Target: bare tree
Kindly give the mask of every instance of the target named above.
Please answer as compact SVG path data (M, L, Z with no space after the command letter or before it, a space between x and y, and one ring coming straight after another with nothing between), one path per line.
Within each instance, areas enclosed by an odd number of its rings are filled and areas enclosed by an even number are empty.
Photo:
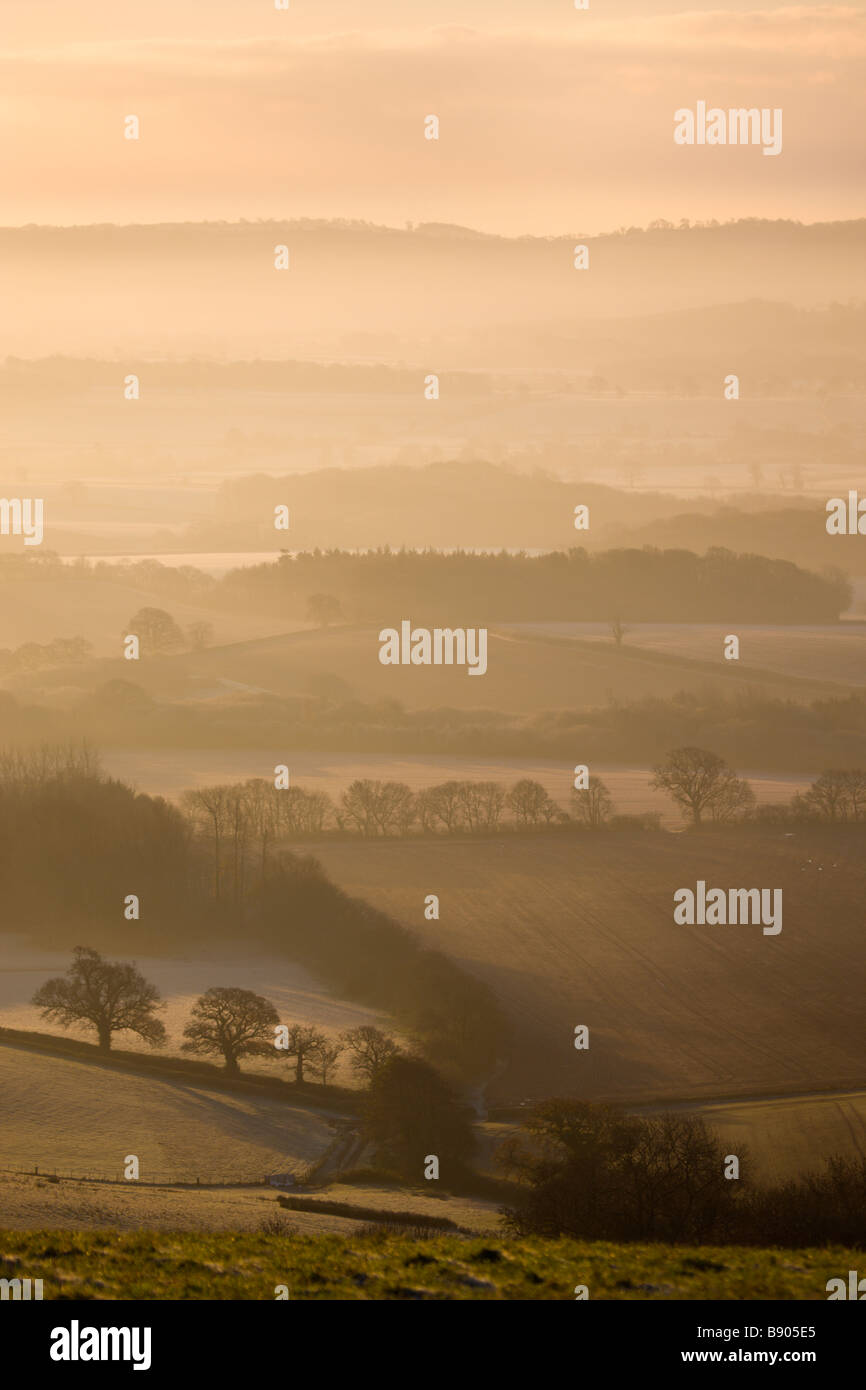
M260 778L255 778L247 781L244 785L245 800L249 826L260 847L260 871L263 879L266 873L268 849L277 836L280 816L279 798L287 793L292 789L278 790L271 780Z
M829 770L823 772L811 786L802 795L802 801L822 819L832 821L843 821L848 819L850 789L849 776L846 772L838 770Z
M730 784L740 782L736 774L722 758L708 750L695 747L683 747L673 750L668 756L667 763L655 767L651 786L668 792L684 813L690 816L694 825L700 826L704 812L711 811L714 802L721 804L737 795Z
M272 1056L274 1045L274 1029L279 1023L279 1016L273 1005L264 997L245 989L234 987L212 987L199 997L192 1009L192 1020L184 1029L184 1051L199 1054L212 1053L223 1057L227 1072L239 1072L238 1060L244 1056Z
M348 787L341 797L343 818L367 837L405 832L415 817L414 794L406 784L389 781L379 781L368 779L358 779Z
M519 826L546 824L562 816L561 810L548 794L542 784L529 778L518 781L512 786L505 799Z
M319 1046L314 1049L312 1056L313 1063L319 1075L322 1084L327 1086L329 1077L332 1075L338 1061L345 1049L342 1043L329 1038L323 1038Z
M488 781L475 782L465 781L460 784L460 799L468 827L474 831L492 831L498 829L505 804L505 790L500 784Z
M395 1040L373 1025L362 1025L343 1033L342 1040L351 1055L351 1066L355 1074L372 1082L389 1059L397 1054L400 1050Z
M845 784L851 811L851 818L855 821L859 821L866 816L866 769L850 769L844 774Z
M8 747L0 750L0 785L4 790L25 789L48 782L61 782L102 781L104 776L97 750L84 738L80 742L55 743L45 742L33 748Z
M465 819L465 810L462 795L463 784L455 780L425 788L424 795L424 812L429 821L430 828L436 828L437 824L441 824L449 834L463 826Z
M247 848L253 824L250 811L250 801L246 787L240 784L232 784L225 787L227 829L232 848L232 870L234 899L237 903L242 900L244 891Z
M288 1044L285 1050L287 1060L294 1059L296 1084L303 1084L305 1064L321 1056L321 1049L328 1044L329 1039L313 1026L296 1024L288 1029Z
M613 809L613 802L608 788L600 777L592 776L587 787L572 790L572 803L576 818L592 828L599 828L605 824Z
M153 1046L160 1046L165 1040L165 1025L155 1017L155 1010L162 1006L158 989L144 978L133 963L108 962L96 950L77 946L66 977L57 977L47 981L34 994L32 1003L40 1009L44 1018L58 1022L65 1027L82 1022L91 1024L97 1031L99 1050L109 1053L113 1034L120 1031L131 1031Z
M330 797L325 793L308 791L302 788L291 786L277 793L278 824L281 831L291 837L307 834L319 834L333 817L334 807Z
M228 787L219 785L185 791L181 797L181 806L196 827L210 836L213 846L213 883L214 897L219 899L221 895L222 840L228 829Z
M712 821L727 823L745 820L753 815L756 804L756 797L753 789L747 781L734 776L722 782L717 792L708 803Z

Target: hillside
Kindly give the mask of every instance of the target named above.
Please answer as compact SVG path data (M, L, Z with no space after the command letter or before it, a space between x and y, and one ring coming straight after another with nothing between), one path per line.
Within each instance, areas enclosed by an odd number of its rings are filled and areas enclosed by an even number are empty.
M337 884L387 910L492 986L510 1016L515 1034L507 1064L488 1086L488 1099L570 1093L588 1099L710 1098L862 1087L864 1080L862 908L865 882L861 835L846 845L832 832L740 833L734 831L697 836L659 833L513 837L506 840L322 842L314 850ZM673 921L673 892L698 881L723 887L782 887L784 914L781 934L766 937L759 926L679 926ZM440 896L440 921L424 921L424 897L433 891ZM590 1027L590 1050L573 1049L574 1028L581 1023Z
M139 1052L145 1057L180 1056L184 1030L197 997L210 987L240 987L264 995L276 1008L283 1022L314 1026L333 1038L346 1029L367 1025L394 1031L391 1020L383 1014L330 993L322 982L302 967L281 957L263 955L250 948L250 943L226 947L210 941L206 958L200 953L171 958L135 953L139 969L158 987L163 1005L159 1015L166 1029L166 1047L156 1053L136 1034L123 1033L115 1044L126 1052ZM59 1024L46 1022L30 1001L37 988L69 967L70 951L45 950L25 939L2 934L0 943L0 1028L52 1032L60 1037L94 1042L93 1028L83 1025L61 1028ZM292 1073L288 1065L276 1066L271 1060L252 1057L244 1060L243 1073L288 1078ZM331 1082L351 1086L353 1078L349 1069L338 1063ZM123 943L107 933L106 949L114 952L125 949Z
M762 674L770 672L808 681L818 673L825 682L849 684L861 691L866 680L866 622L849 620L841 624L786 626L738 624L733 627L740 639L739 669L747 673L757 670ZM624 642L628 650L714 664L723 648L726 634L733 625L678 623L636 623L628 625ZM602 623L517 623L509 630L517 636L536 636L611 644L610 628Z
M139 1158L141 1179L175 1177L195 1182L196 1176L214 1175L236 1180L260 1180L266 1173L302 1170L325 1151L333 1136L327 1114L258 1095L231 1093L202 1084L117 1072L92 1061L84 1062L2 1046L0 1050L0 1086L3 1092L4 1125L0 1145L0 1168L67 1172L122 1177L126 1155L133 1154Z
M594 367L596 358L656 364L662 339L680 354L689 311L762 299L749 309L751 334L739 333L738 345L759 337L764 367L777 346L783 351L803 316L766 301L785 301L801 310L863 298L862 221L811 224L753 219L706 227L659 227L591 237L593 273L579 276L573 269L574 245L582 236L503 237L432 223L399 229L354 221L169 222L150 226L5 227L0 232L0 291L17 328L6 349L22 357L45 350L47 322L53 352L115 352L118 322L126 324L124 343L150 356L171 322L173 351L264 356L278 351L333 362L336 349L363 360L414 361L420 341L448 366L485 364ZM293 268L275 289L273 244L289 244ZM78 296L81 277L88 283L88 316L82 323ZM621 347L623 305L627 305L636 324ZM646 315L667 315L666 329L640 322ZM838 373L839 359L830 351L827 363ZM581 332L574 330L574 309L580 309ZM603 333L594 320L612 320ZM590 348L583 342L590 319Z
M452 1236L418 1239L406 1236L268 1235L198 1235L144 1230L119 1234L41 1230L0 1233L0 1252L7 1268L44 1280L44 1297L87 1299L235 1299L274 1300L278 1287L288 1288L290 1300L574 1300L576 1284L586 1285L591 1299L644 1300L768 1299L773 1300L826 1300L826 1282L862 1262L862 1253L840 1248L797 1251L576 1242L568 1239L503 1241L486 1237L467 1240Z
M45 643L59 637L82 636L92 644L96 657L109 658L122 652L122 638L129 630L129 619L144 606L168 607L181 628L202 620L212 625L216 643L231 643L255 635L272 634L287 626L278 619L248 613L216 611L211 607L172 598L167 600L152 591L124 581L120 573L110 579L89 577L78 582L70 571L58 577L24 576L12 579L4 575L0 587L0 648L15 648L28 642ZM122 660L119 664L129 674L130 663ZM78 667L69 672L74 683Z
M155 699L177 701L204 700L250 693L270 696L321 695L335 700L398 701L410 709L447 706L460 710L506 710L520 713L631 701L647 696L667 697L683 690L700 693L709 683L723 691L750 690L778 697L794 696L806 700L843 691L847 672L837 675L832 664L827 675L793 677L788 669L765 670L760 643L745 646L739 662L724 661L721 640L713 659L705 639L696 643L696 658L685 655L689 644L681 642L675 653L604 643L490 629L487 672L482 677L470 677L465 666L382 666L377 627L342 627L326 631L308 630L217 646L201 651L128 662L120 658L7 677L3 686L18 697L55 703L113 680L133 681Z

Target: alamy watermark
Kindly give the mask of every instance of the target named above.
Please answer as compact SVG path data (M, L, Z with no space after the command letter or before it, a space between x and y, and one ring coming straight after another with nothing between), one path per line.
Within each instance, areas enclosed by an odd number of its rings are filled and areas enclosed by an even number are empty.
M24 545L41 545L43 538L43 518L44 504L42 498L0 498L0 535L24 535Z
M680 145L761 145L764 156L778 156L782 150L782 108L728 108L708 107L705 101L699 100L694 111L689 108L680 108L674 114L674 142Z
M413 628L410 620L402 620L399 630L387 627L379 632L379 662L384 665L466 665L469 675L484 675L487 669L487 629Z
M0 1300L26 1301L43 1299L43 1279L32 1279L28 1277L23 1279L19 1278L8 1279L0 1277Z
M151 1365L151 1327L110 1327L80 1326L79 1320L73 1319L69 1327L56 1326L51 1333L50 1358L55 1361L132 1361L133 1371L148 1370Z
M698 925L762 925L764 935L776 935L782 931L782 889L732 888L727 890L718 888L707 889L705 881L699 880L695 889L681 888L674 891L674 920L677 924Z

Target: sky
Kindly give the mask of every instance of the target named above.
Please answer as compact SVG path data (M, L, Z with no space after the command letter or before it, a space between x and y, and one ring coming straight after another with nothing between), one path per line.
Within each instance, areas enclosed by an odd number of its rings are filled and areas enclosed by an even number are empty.
M588 12L565 0L293 0L287 13L263 0L3 0L0 39L0 225L347 217L398 226L421 221L453 222L507 235L593 233L664 218L790 217L810 222L863 216L866 19L865 4L656 3L652 0L591 0ZM677 146L673 141L674 112L703 100L711 106L783 109L783 152L767 158L758 147ZM424 120L433 113L440 119L440 140L424 140ZM139 140L123 139L124 117L139 117Z

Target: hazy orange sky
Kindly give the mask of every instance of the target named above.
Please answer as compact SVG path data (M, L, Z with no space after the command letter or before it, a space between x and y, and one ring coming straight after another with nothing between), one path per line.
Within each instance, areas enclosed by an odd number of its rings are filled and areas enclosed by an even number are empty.
M3 49L0 53L0 224L87 223L278 217L353 217L400 226L407 221L449 221L507 234L593 232L664 218L790 217L813 221L862 216L866 16L863 5L656 4L654 0L592 0L586 13L567 0L293 0L287 13L257 0L2 0ZM673 112L702 100L715 105L783 108L783 153L767 159L758 148L679 147L673 143ZM123 119L132 113L141 119L140 141L123 140ZM440 141L423 139L424 116L440 117Z

